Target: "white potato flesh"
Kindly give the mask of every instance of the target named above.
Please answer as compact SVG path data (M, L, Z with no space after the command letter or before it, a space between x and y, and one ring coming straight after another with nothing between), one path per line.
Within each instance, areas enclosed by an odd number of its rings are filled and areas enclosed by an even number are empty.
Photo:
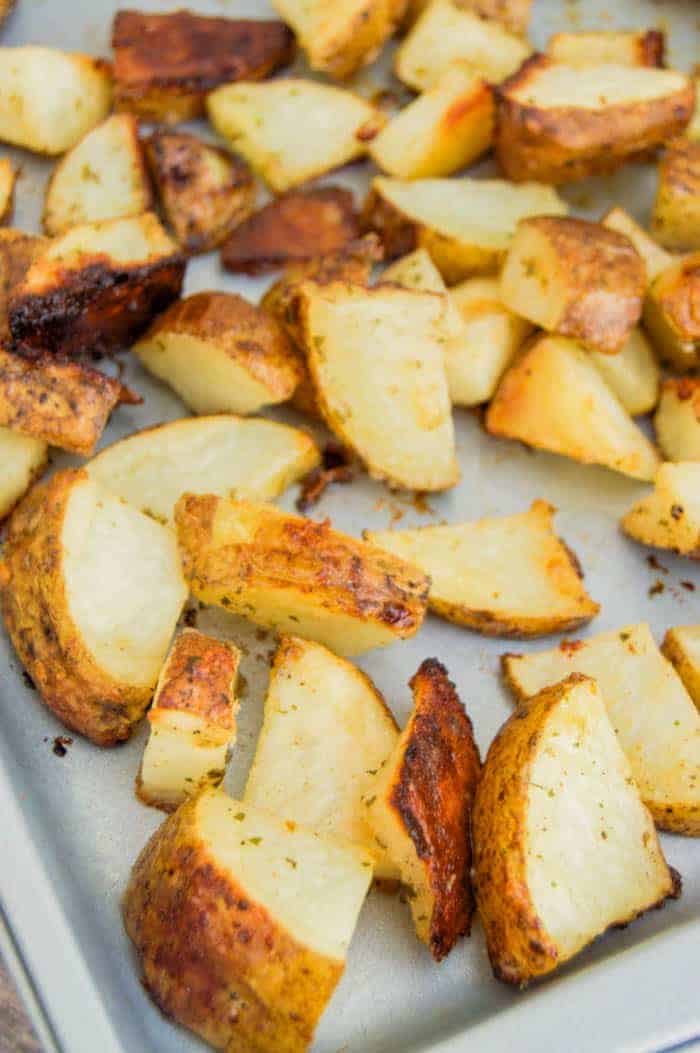
M663 464L656 475L654 492L635 504L622 520L623 530L630 536L643 544L669 549L696 559L700 557L700 462L667 463Z
M680 626L669 629L664 640L662 649L667 658L672 662L696 706L700 711L700 624Z
M150 734L144 753L139 780L139 796L147 802L169 810L202 787L220 782L225 770L232 735L192 713L152 709L149 713Z
M647 279L649 284L663 271L670 267L674 261L674 256L669 253L661 246L621 208L615 207L606 214L602 221L602 225L627 237L632 243L637 251L644 261L647 273Z
M635 328L619 352L615 354L590 351L592 361L624 408L630 415L634 416L650 412L656 405L659 397L660 369L648 338L640 328Z
M48 448L47 444L41 440L12 431L5 427L0 427L0 521L4 518L28 489L34 479L41 471L47 460Z
M444 310L442 324L445 337L450 340L462 336L463 326L460 314L453 302L442 276L426 249L420 248L394 262L382 273L381 281L396 283L404 288L435 293L444 297Z
M654 419L654 424L658 442L663 454L669 461L680 462L700 461L700 380L685 378L667 382L663 386L658 409Z
M611 64L584 69L552 63L541 67L533 77L527 78L527 82L510 90L509 97L522 104L543 109L570 108L598 111L625 104L642 104L667 97L685 89L688 77L677 72L650 67L634 67Z
M646 66L650 64L645 55L645 36L644 32L606 31L590 32L562 32L554 34L548 42L547 55L556 63L579 68L596 67L610 64L636 66Z

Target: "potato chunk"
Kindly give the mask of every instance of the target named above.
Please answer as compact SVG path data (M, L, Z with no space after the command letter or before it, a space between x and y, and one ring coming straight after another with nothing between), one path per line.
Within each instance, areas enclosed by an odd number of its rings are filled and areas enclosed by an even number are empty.
M173 124L204 115L206 94L221 85L240 80L260 80L292 60L294 49L293 36L289 28L279 21L235 19L203 16L180 10L165 14L148 14L133 10L123 10L116 13L113 25L112 42L114 54L115 102L118 109L130 110L148 119Z
M48 445L42 440L22 434L0 425L0 462L2 469L0 476L0 524L11 511L33 482L43 471L48 459ZM0 589L2 586L2 566L0 562Z
M47 348L56 353L75 354L86 350L108 352L129 344L144 328L153 317L179 295L186 263L154 214L147 213L138 217L124 218L77 226L58 238L51 240L30 266L23 280L11 293L9 307L9 323L12 336L17 343L39 350Z
M680 894L680 878L666 863L650 815L641 802L626 759L617 742L598 686L590 678L576 674L532 697L504 724L489 750L476 796L473 819L475 892L495 977L520 986L559 967L608 929L634 920L638 915Z
M435 961L443 960L462 936L469 934L474 906L470 877L471 857L470 824L473 801L481 766L471 723L444 666L435 658L425 660L410 682L415 707L395 748L374 779L366 800L368 817L376 837L399 868L403 884L407 885L416 936L427 945Z
M643 228L639 226L631 216L618 206L607 212L601 221L602 225L607 228L618 232L628 238L644 261L647 277L647 283L651 284L660 273L670 266L674 261L674 257L659 245Z
M700 760L700 716L671 665L661 654L645 623L575 641L565 641L552 650L522 655L513 654L502 657L506 683L517 699L524 699L558 682L572 673L580 673L596 679L613 728L629 763L641 796L659 828L696 836L700 835L700 786L698 779Z
M642 544L667 549L694 559L700 559L700 462L682 462L677 464L665 463L660 467L655 479L655 487L652 493L635 504L624 516L620 523L624 532Z
M443 490L456 484L459 474L440 330L443 305L440 296L383 285L368 289L339 282L325 286L307 283L300 310L309 368L321 411L330 429L364 461L372 477L388 480L392 485L425 491Z
M523 36L527 35L528 24L530 19L532 0L460 0L460 6L473 11L482 18L498 22L505 26L510 32Z
M293 350L285 333L274 318L236 294L220 292L200 292L177 302L158 318L133 349L145 368L172 387L182 400L197 413L231 412L245 414L257 412L263 406L282 402L290 398L301 376Z
M54 169L47 187L43 218L44 228L49 235L59 235L76 225L123 217L137 216L152 208L153 197L144 162L136 118L128 114L116 114L87 133L75 147L64 156Z
M660 273L651 286L645 301L643 318L644 324L660 357L678 370L687 371L696 368L700 362L700 251L683 258Z
M408 530L366 531L364 535L367 541L420 568L431 579L429 607L446 619L492 636L531 637L572 630L590 621L601 609L587 594L578 562L568 547L555 535L552 522L555 509L543 501L536 501L528 512L506 517L481 519L473 522Z
M615 31L561 32L553 34L549 39L546 54L555 63L581 69L606 65L660 67L664 66L665 36L663 32L656 30L641 31Z
M0 161L0 221L5 220L12 211L14 188L18 173L8 158L2 158Z
M573 218L541 216L521 220L509 249L501 276L501 297L506 307L544 329L579 341L589 348L606 353L615 353L622 348L641 315L646 276L644 263L628 238L599 224Z
M486 414L486 428L492 434L517 439L531 446L566 456L586 464L598 464L638 479L652 481L661 462L656 449L628 415L583 348L571 340L560 337L544 336L535 339L505 374Z
M291 191L272 201L250 217L231 235L222 248L221 261L225 268L236 273L256 275L280 268L291 262L296 262L324 256L339 251L360 234L352 193L340 187L321 187L303 191Z
M175 516L186 577L195 596L202 601L224 607L258 624L285 633L293 633L323 643L339 654L352 655L414 635L422 623L427 603L428 581L416 567L330 528L329 523L319 523L283 513L270 505L187 494L176 505Z
M38 255L44 250L48 243L48 239L13 229L0 229L0 345L10 344L12 339L10 331L8 314L10 296L16 287L21 284L29 268Z
M141 960L146 988L164 1012L217 1048L265 1053L304 1053L312 1041L315 1027L344 970L345 956L373 873L370 859L356 846L319 835L227 797L222 791L209 789L182 805L155 833L134 866L124 901L124 924Z
M175 503L184 492L196 492L271 501L319 463L319 451L313 440L302 431L279 423L262 419L249 419L223 415L181 419L132 434L104 449L86 466L91 477L107 489L162 522L172 521Z
M690 251L700 248L700 143L693 143L681 138L669 143L659 166L658 185L653 211L651 228L654 235L663 246L676 252Z
M387 258L401 256L419 247L425 247L449 285L479 273L494 273L499 269L520 220L526 216L542 214L558 215L567 213L567 206L551 188L534 184L518 187L501 180L441 179L408 181L378 177L373 180L371 191L364 208L365 225L381 235Z
M99 487L84 470L63 470L33 489L11 518L0 571L0 597L5 625L20 659L49 708L69 727L106 747L128 738L151 698L174 628L187 595L173 533Z
M669 629L666 634L662 646L662 652L675 668L689 694L700 711L700 625L687 625Z
M636 327L632 331L620 351L614 355L595 351L590 352L591 360L625 409L632 417L652 411L659 400L660 376L660 369L649 341L641 328Z
M700 378L686 377L681 379L669 379L664 382L658 409L654 419L654 425L659 445L666 459L675 462L700 461Z
M175 640L160 674L153 703L148 713L150 731L136 785L137 796L145 803L172 812L187 798L208 786L218 786L223 779L229 749L236 739L236 715L238 704L234 692L241 652L232 644L209 637L193 629L185 629Z
M111 106L112 84L108 63L88 55L71 53L40 46L0 47L0 140L41 154L56 155L71 149L86 133L106 117Z
M358 95L333 86L298 78L277 79L264 84L235 84L222 87L207 97L208 116L216 129L246 160L275 193L280 193L350 162L366 153L368 142L385 122L381 113Z
M263 725L243 798L245 804L264 807L283 818L311 828L322 834L336 835L358 844L374 861L375 876L387 879L398 878L398 870L375 840L367 819L367 807L373 776L392 751L398 739L398 726L381 695L364 672L320 645L297 637L285 637L280 643L274 659L265 706Z
M610 172L682 132L693 112L695 89L692 80L681 73L653 68L606 65L582 69L553 62L544 55L535 55L499 89L497 131L495 145L497 157L506 176L514 181L533 180L558 184L580 180L592 175Z
M248 217L255 207L256 190L251 171L241 159L233 157L224 150L210 145L191 134L160 129L150 136L145 147L148 162L167 221L179 243L186 252L194 254L207 251L217 246L242 222Z
M396 54L394 68L399 79L419 92L429 89L443 72L454 62L463 62L488 81L499 82L514 72L527 57L531 50L524 41L497 22L483 19L454 0L432 0L400 46Z

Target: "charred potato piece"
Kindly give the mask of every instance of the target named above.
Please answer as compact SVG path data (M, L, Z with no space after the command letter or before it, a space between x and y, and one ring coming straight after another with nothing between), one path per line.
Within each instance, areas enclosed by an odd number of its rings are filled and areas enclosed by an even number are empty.
M112 220L78 226L50 242L36 258L9 298L9 325L13 339L21 346L40 351L48 347L53 353L76 354L86 350L106 352L129 345L143 330L153 317L180 294L185 268L185 261L154 215L147 213L139 217Z
M616 231L629 239L644 262L647 276L647 283L651 284L661 272L671 266L675 258L659 245L643 228L639 226L631 216L618 206L607 212L601 221L602 225L611 230Z
M549 59L558 64L579 68L598 67L606 65L654 67L664 67L665 35L661 30L636 31L559 32L550 37L546 52Z
M12 339L9 327L8 311L10 296L15 288L21 284L29 268L39 254L46 248L48 241L44 238L13 229L0 229L0 344L10 343Z
M497 130L495 142L496 155L506 176L514 181L535 180L555 184L571 182L612 171L681 133L692 115L696 90L691 79L680 73L647 67L609 66L580 69L555 63L545 56L536 54L499 88Z
M2 158L0 161L0 221L6 220L12 211L14 188L17 176L17 172L8 158Z
M148 119L171 124L189 120L204 114L206 95L221 85L241 80L260 80L292 60L294 48L293 33L282 22L208 17L181 10L166 14L148 14L133 10L121 10L115 15L112 34L112 47L114 51L115 104L118 109L130 110Z
M175 516L185 574L195 596L202 601L224 607L260 625L313 639L346 656L415 635L421 625L427 604L428 582L416 567L331 529L327 523L318 523L278 511L275 506L187 494L176 505Z
M245 162L228 154L225 150L210 145L191 134L160 129L151 135L145 145L147 159L167 221L180 245L188 253L205 252L219 245L254 209L257 194L252 174Z
M426 944L436 962L446 957L461 937L470 933L474 904L470 878L471 856L470 825L473 802L481 766L471 722L443 665L435 658L425 660L410 682L415 706L399 741L374 780L366 800L368 820L380 845L384 845L399 869L402 881L409 891L409 900L417 937Z
M668 379L663 383L660 402L654 421L654 425L658 443L666 459L673 462L700 461L700 378L686 377L681 379Z
M0 524L10 513L16 504L23 496L37 477L41 475L48 461L48 447L44 441L0 426L0 462L2 469L0 476ZM0 564L0 589L2 586L2 564Z
M637 327L633 330L620 351L614 355L592 351L590 353L591 360L624 408L632 417L647 413L654 409L659 399L660 379L661 372L650 343L641 328Z
M651 225L652 233L663 246L675 252L691 251L700 248L700 143L691 143L684 139L678 139L668 145L659 166L658 184Z
M559 967L611 927L623 925L680 894L680 877L668 867L648 811L641 802L626 759L617 741L596 682L577 673L531 698L505 723L489 749L476 795L473 818L475 892L494 976L509 983L522 985Z
M661 649L666 658L671 662L696 706L700 711L700 625L686 625L669 629L666 634Z
M700 361L700 251L683 258L660 273L651 285L644 304L643 321L660 358L677 370L686 371L696 368Z
M290 263L300 262L338 252L358 236L359 226L351 191L338 187L323 187L307 190L291 191L276 199L251 216L232 233L222 248L221 261L225 268L236 273L259 275L280 268Z
M60 471L47 482L35 487L14 513L10 521L0 569L0 598L5 625L19 658L35 684L44 702L64 724L102 746L111 746L128 738L151 698L174 628L187 595L173 533L102 489L82 469Z
M624 516L621 522L623 532L641 544L670 550L693 559L700 559L700 463L696 462L663 463L654 479L655 487L652 493L635 504Z

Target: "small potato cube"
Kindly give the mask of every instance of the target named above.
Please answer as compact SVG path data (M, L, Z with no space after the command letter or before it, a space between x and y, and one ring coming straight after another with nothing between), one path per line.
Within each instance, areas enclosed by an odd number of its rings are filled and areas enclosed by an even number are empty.
M92 130L56 165L48 184L44 206L43 224L47 234L56 236L79 224L140 215L152 208L153 198L138 135L138 121L130 114L119 114L112 116Z
M531 446L566 456L586 464L598 464L642 480L653 481L661 461L655 448L626 412L584 349L573 341L561 337L541 336L530 345L504 375L486 415L486 428L492 434L517 439Z
M195 413L207 414L220 412L246 414L257 412L262 406L284 402L293 394L301 375L294 352L285 333L274 318L236 294L220 292L200 292L177 302L155 321L133 350L147 370L166 382Z
M0 229L0 344L7 345L12 341L8 320L9 300L13 291L23 280L30 266L38 255L44 250L48 243L48 239L13 229Z
M691 251L700 248L700 143L692 143L684 139L678 139L669 144L659 165L658 187L653 211L651 228L654 235L663 246L675 252Z
M659 357L675 369L681 371L694 370L700 362L700 251L683 258L666 269L655 279L650 288L644 304L643 321Z
M88 55L64 52L44 46L0 47L0 140L41 154L56 155L71 149L91 129L108 116L112 98L112 82L108 63Z
M133 10L124 10L116 12L112 32L116 108L132 111L148 119L173 124L204 115L206 95L220 85L242 80L260 80L292 60L295 42L290 29L280 21L235 19L203 16L180 10L165 14L148 14Z
M634 328L620 351L614 354L591 351L590 358L608 385L631 417L647 413L654 409L659 399L660 379L660 369L649 341L640 327Z
M493 139L494 117L493 90L484 79L465 68L455 66L447 69L430 88L397 114L370 144L369 153L379 168L393 176L410 179L449 175L468 165L490 148Z
M626 513L621 522L623 531L632 538L645 545L671 550L692 559L700 559L700 463L696 462L663 463L656 475L654 493L639 501Z
M240 656L238 649L231 643L209 637L193 629L186 629L175 639L161 672L152 705L147 715L150 731L136 784L137 795L144 803L172 812L186 799L208 786L218 786L223 779L229 750L236 738L236 715L239 705L234 694Z
M675 462L700 461L700 378L686 377L681 379L668 379L663 383L660 402L654 420L654 424L658 443L666 459Z
M638 67L664 67L665 35L661 30L641 31L615 31L561 32L551 35L545 53L555 63L577 68L597 67L611 65Z
M636 223L632 217L621 208L615 207L607 212L601 221L602 225L608 229L616 231L629 239L645 263L648 284L654 281L658 275L674 262L674 257L666 251L652 239L648 233Z
M470 825L473 802L481 766L471 722L444 667L436 658L426 659L410 682L415 706L401 737L371 785L366 800L368 818L377 839L397 865L407 890L417 938L426 944L436 962L445 958L461 937L470 933L474 905L470 876L471 858Z
M241 159L235 158L222 149L210 145L190 134L161 129L152 134L145 144L146 155L166 219L180 245L189 254L205 252L219 245L255 208L256 190L251 171Z
M329 523L318 523L278 511L275 506L187 494L176 505L175 516L185 574L195 596L204 602L222 606L268 628L313 639L344 655L352 655L414 635L422 622L427 604L428 582L417 568L330 528Z
M334 86L297 78L274 80L264 84L231 84L212 92L207 99L208 115L214 127L251 166L275 193L280 193L322 175L367 153L367 145L385 122L378 110L359 96Z
M43 471L48 459L48 447L44 441L0 426L0 462L2 469L0 476L0 523L6 518L34 481ZM2 584L2 564L0 564L0 589Z
M367 541L419 567L431 580L429 603L431 609L448 620L490 636L531 637L572 630L590 621L601 609L586 593L579 564L569 548L555 535L552 522L555 509L543 501L536 501L527 513L460 524L364 533Z
M12 210L14 189L17 176L17 171L7 157L0 159L0 221L7 219Z
M669 629L666 634L661 649L666 658L672 663L696 707L700 710L700 625L686 625Z

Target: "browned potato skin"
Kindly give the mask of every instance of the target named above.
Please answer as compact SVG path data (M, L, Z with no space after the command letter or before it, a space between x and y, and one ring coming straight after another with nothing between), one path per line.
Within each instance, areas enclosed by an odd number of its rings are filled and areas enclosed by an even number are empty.
M20 285L33 262L47 244L47 239L41 236L28 234L18 229L0 230L0 343L7 343L11 341L8 316L9 299L13 290Z
M545 55L535 54L525 61L519 70L496 89L498 111L495 140L495 153L505 175L514 182L533 180L553 184L563 184L614 171L627 162L640 159L653 149L681 133L688 123L694 110L695 92L691 80L685 90L674 97L616 106L599 112L568 107L545 109L524 104L511 97L511 92L527 84L549 61Z
M61 361L48 354L36 359L27 359L0 348L0 425L43 440L52 445L85 456L92 454L114 407L120 403L137 403L142 401L117 380L75 361Z
M659 327L666 330L671 339L690 346L700 341L700 251L687 256L660 274L652 284L654 316L658 318ZM655 337L654 327L645 313L645 321ZM665 350L661 343L656 349L663 358ZM646 311L650 311L650 304L647 303Z
M670 142L659 165L659 179L650 232L665 248L678 252L696 250L700 244L700 143L690 142L685 137Z
M324 187L307 190L293 190L276 199L241 224L231 235L222 248L221 260L224 267L233 272L254 275L262 274L282 267L289 263L304 261L336 252L358 236L359 230L352 193L340 187Z
M136 688L127 688L113 680L98 667L74 628L63 584L61 542L62 521L73 484L87 476L84 468L59 471L47 481L34 487L17 507L9 520L0 571L0 602L5 626L19 658L47 705L66 726L84 735L99 746L113 746L129 737L133 725L147 708L151 692Z
M207 251L217 246L243 221L249 216L255 207L256 189L251 170L245 162L228 154L225 150L205 144L194 135L161 129L152 134L145 144L146 157L163 206L164 213L178 241L185 251L193 254ZM214 180L204 160L203 153L213 151L220 155L230 167L230 178L226 186Z
M143 13L133 10L117 11L113 24L112 43L114 54L114 108L131 110L149 119L171 124L189 120L204 114L206 94L222 84L243 80L260 80L290 61L294 52L294 36L281 21L244 20L199 16L184 9L161 15Z
M281 929L260 905L251 904L244 889L231 880L222 880L197 833L193 820L196 798L181 805L154 834L134 866L123 904L125 928L141 959L145 986L163 1013L192 1030L216 1048L245 1053L274 1049L280 1053L303 1053L311 1042L316 1024L341 975L343 967L303 947Z
M379 195L377 191L372 189L366 198L360 218L361 228L364 232L376 232L381 239L385 259L392 260L408 254L419 247L419 232L417 224L405 218L394 206Z

